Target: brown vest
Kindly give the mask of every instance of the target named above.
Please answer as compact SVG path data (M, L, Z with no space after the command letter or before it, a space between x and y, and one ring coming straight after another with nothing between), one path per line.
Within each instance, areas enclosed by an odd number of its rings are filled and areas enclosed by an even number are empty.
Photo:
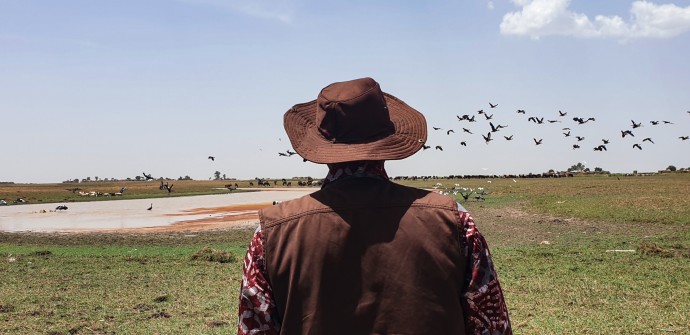
M373 178L360 177L337 181L310 195L260 210L267 272L281 320L281 334L464 334L464 319L460 299L466 268L463 246L459 243L461 231L455 201L450 197Z

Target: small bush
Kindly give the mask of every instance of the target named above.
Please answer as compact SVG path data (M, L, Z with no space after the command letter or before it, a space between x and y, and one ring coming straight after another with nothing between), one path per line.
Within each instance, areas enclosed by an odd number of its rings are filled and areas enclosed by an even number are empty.
M34 251L28 254L30 256L48 256L52 255L52 252L48 250L37 250L39 251Z
M213 249L209 247L205 247L192 255L192 260L202 260L211 262L226 263L233 263L237 261L236 256L226 251Z

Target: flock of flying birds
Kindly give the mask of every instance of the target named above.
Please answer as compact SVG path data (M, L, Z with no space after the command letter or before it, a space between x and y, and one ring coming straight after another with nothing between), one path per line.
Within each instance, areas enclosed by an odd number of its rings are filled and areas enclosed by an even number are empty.
M455 129L432 126L434 132L445 132L447 136L456 133L456 129L461 135L474 135L479 134L487 145L496 140L512 141L515 135L504 129L510 126L498 122L490 111L494 111L499 105L489 102L489 111L479 110L474 114L455 115L461 126ZM525 116L527 121L539 125L545 125L566 122L574 123L573 128L562 126L561 131L563 138L573 139L572 150L582 149L585 144L585 137L578 134L577 127L583 125L596 122L596 117L570 117L567 112L559 110L552 120L545 117L533 116L527 117L527 112L523 109L517 109L516 114ZM642 121L631 120L629 126L622 125L620 132L621 139L629 138L632 149L642 150L645 144L655 144L653 137L645 137L636 131L646 124ZM603 138L592 146L592 150L601 152L608 151L607 145L612 142L610 138ZM675 123L667 120L650 120L648 125L653 126L673 125ZM481 121L489 124L485 131L477 131L474 124ZM279 157L291 157L297 153L286 149L286 152L278 152ZM534 145L538 146L544 143L544 138L531 137ZM677 137L681 141L686 141L690 139L690 135L681 135ZM462 140L458 143L465 148L468 144L468 140ZM428 142L423 145L423 151L433 147ZM443 145L434 145L435 150L443 151ZM686 112L690 117L690 111Z
M489 128L479 133L487 145L492 141L503 138L502 140L508 141L512 141L514 136L504 129L510 126L498 123L494 118L494 113L488 112L482 109L473 114L456 115L457 121L461 123L459 127L458 132L462 131L462 134L475 135L472 124L480 121L488 123ZM551 119L544 117L530 116L525 119L529 122L532 122L538 125L560 123L571 120L575 127L596 121L595 117L567 117L568 113L559 110L558 115ZM627 138L632 139L632 148L642 150L643 144L647 143L654 144L654 140L650 137L635 136L636 129L643 127L643 122L639 121L631 120L631 124L621 130L620 133L621 138ZM575 141L572 145L573 150L581 149L584 144L585 136L581 136L577 135L577 130L566 127L561 128L562 135L566 138L571 138ZM592 149L595 151L608 151L606 145L610 143L610 138L602 138L600 143L598 140ZM673 125L673 122L665 120L652 120L648 123L653 126ZM446 129L434 126L432 130L444 132L448 135L455 133L455 129ZM543 138L532 137L534 145L538 146L543 144ZM677 138L683 142L690 139L690 135L682 135ZM522 109L518 109L515 113L526 116L527 112ZM490 112L499 105L497 104L489 103ZM443 151L442 145L435 145L433 149ZM467 141L463 140L459 142L461 146L467 146ZM424 150L432 148L428 143L423 146ZM687 112L690 117L690 111ZM501 135L495 134L501 132Z

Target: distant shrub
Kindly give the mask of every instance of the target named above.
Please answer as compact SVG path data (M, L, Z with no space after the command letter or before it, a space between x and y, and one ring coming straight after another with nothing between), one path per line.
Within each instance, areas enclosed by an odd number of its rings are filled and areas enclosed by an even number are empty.
M191 260L202 260L211 262L226 263L233 263L237 261L236 256L228 252L221 250L217 250L209 247L205 247L192 255Z
M37 250L39 251L34 251L28 254L30 256L48 256L52 255L52 252L48 250Z

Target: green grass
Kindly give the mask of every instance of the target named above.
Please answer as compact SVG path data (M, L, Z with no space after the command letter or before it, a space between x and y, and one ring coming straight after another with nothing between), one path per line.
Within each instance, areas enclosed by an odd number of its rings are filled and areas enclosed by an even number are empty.
M113 245L103 244L105 235L56 236L33 234L27 238L21 234L2 234L0 241L0 262L2 266L0 282L0 334L74 334L78 333L129 334L179 333L208 334L233 333L236 328L236 315L241 277L241 261L252 233L248 230L236 230L220 233L204 233L191 237L183 235L151 236L142 237L113 234ZM193 259L193 255L206 247L226 251L235 256L235 261L230 263Z
M431 187L438 181L451 188L456 182L465 187L485 187L489 194L486 201L463 201L490 245L516 334L690 334L690 225L689 174L645 177L585 177L550 179L494 179L490 184L485 180L429 180L410 183L418 187ZM218 334L235 332L242 259L253 230L228 230L187 234L20 234L0 233L0 334ZM192 256L206 247L230 253L237 261L229 263L194 260ZM609 250L635 250L631 252L613 252Z

